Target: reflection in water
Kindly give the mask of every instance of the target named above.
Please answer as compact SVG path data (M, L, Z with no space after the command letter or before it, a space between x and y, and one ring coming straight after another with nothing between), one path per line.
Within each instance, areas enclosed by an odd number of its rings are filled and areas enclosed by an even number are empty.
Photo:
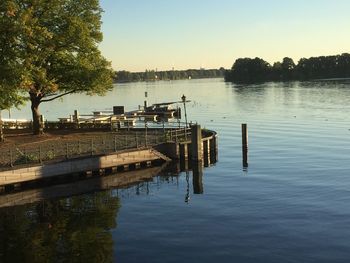
M186 185L187 185L185 198L185 202L188 203L190 199L190 192L189 177L189 173L190 172L186 171Z
M60 262L111 262L112 258L114 245L112 237L109 231L116 227L116 219L119 207L119 198L112 195L110 190L89 195L76 196L59 200L50 200L44 201L34 204L5 208L1 210L0 217L0 262L45 262L53 260Z
M178 177L181 167L165 176L161 175L140 183L138 187L140 195L136 196L136 186L112 191L112 195L119 196L123 207L118 213L118 228L111 230L114 242L114 258L119 262L283 262L348 262L350 257L349 227L350 221L349 196L350 182L349 171L350 137L350 82L314 82L268 83L261 87L252 86L240 89L222 80L200 80L145 83L131 83L120 85L105 97L88 97L77 94L43 106L43 112L49 120L68 115L76 109L84 113L110 108L114 105L124 105L127 110L135 109L135 105L143 102L145 88L149 93L149 103L172 100L186 94L193 102L188 105L188 117L205 127L216 130L220 137L220 163L209 169L204 169L203 180L204 195L193 195L191 171L189 177L191 200L188 206L184 201L187 184L184 172ZM8 228L5 236L2 220L0 230L1 241L10 240L19 250L5 248L4 243L0 244L0 262L10 258L19 259L30 242L25 236L14 235ZM250 158L249 177L241 168L241 123L248 123L250 132ZM13 206L6 221L21 221L20 212L16 214ZM22 215L31 216L31 205L27 205ZM16 116L15 109L12 113L14 117L25 118L22 112ZM1 221L4 210L0 210ZM28 119L31 112L28 106Z
M167 166L156 167L102 177L91 178L81 181L52 186L39 189L33 189L4 195L0 195L0 262L45 262L54 260L58 262L112 262L115 248L111 232L116 226L117 215L120 207L120 197L135 195L148 195L158 189L164 184L174 183L178 184L178 178L180 171L180 163L173 163ZM197 162L184 165L193 169L193 194L203 194L203 162ZM190 201L190 171L186 169L186 190L185 203ZM17 206L8 206L12 204Z

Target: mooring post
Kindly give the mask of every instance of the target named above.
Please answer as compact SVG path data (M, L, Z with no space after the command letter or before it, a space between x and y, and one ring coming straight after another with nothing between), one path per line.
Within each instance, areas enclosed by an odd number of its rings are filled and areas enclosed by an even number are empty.
M192 163L193 181L193 193L196 194L203 194L204 190L203 189L203 179L202 181L203 173L203 164L200 160L199 162L194 162Z
M201 126L197 124L191 126L191 136L192 154L192 160L197 161L203 160L202 159L202 141Z
M248 137L247 124L243 124L241 125L242 129L242 157L243 167L248 167Z
M212 137L209 142L210 146L209 145L210 149L210 162L213 163L217 162L217 154L218 150L217 141L218 140L217 135L216 135L212 136Z

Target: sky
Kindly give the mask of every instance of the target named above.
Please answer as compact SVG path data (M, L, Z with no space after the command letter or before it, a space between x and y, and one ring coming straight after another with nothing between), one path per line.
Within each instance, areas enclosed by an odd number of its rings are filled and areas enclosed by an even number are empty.
M293 58L295 62L304 57L350 53L350 0L100 0L101 5L104 10L102 30L104 34L104 40L100 45L100 49L105 57L111 61L114 69L131 71L160 70L199 68L231 68L235 60L242 57L260 57L271 63L282 60L286 56Z

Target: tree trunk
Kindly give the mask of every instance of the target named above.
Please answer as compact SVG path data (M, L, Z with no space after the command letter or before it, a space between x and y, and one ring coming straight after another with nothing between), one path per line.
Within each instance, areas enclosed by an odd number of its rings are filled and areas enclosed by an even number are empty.
M41 100L41 98L36 96L35 94L30 94L31 105L33 124L33 134L36 135L42 135L43 133L43 129L40 112L39 111L39 107Z

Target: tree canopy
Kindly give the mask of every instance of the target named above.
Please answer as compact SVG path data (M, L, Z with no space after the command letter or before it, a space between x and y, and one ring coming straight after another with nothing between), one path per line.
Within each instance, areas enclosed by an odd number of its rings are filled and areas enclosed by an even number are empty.
M259 58L252 59L250 58L241 58L236 60L231 69L225 72L225 80L240 83L245 83L269 81L301 80L336 78L345 78L350 77L350 54L344 53L344 54L333 56L324 56L299 59L297 66L291 58L286 57L280 62L275 62L272 66L267 62Z
M33 115L34 133L39 134L40 118L39 107L40 103L51 101L64 95L71 93L83 92L91 95L96 94L101 95L112 87L113 72L109 62L103 57L98 49L98 43L102 41L101 24L101 10L98 0L58 0L54 1L40 0L3 0L0 4L0 26L1 34L0 51L2 55L3 71L0 76L0 83L5 82L13 94L29 93Z
M128 82L145 81L168 80L191 79L212 78L216 78L223 77L224 73L224 68L218 69L199 69L177 70L159 71L151 70L147 70L144 72L117 71L114 78L115 82Z

